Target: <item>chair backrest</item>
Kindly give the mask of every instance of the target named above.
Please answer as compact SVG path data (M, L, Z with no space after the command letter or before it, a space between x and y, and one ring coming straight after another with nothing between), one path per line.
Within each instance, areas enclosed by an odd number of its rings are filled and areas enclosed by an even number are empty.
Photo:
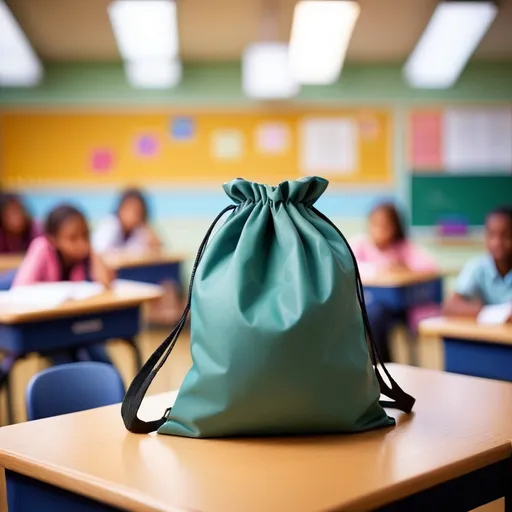
M26 393L27 419L33 420L75 412L118 403L123 399L125 390L122 380L117 370L109 364L96 362L76 362L78 363L65 364L49 368L39 373L32 378L28 385Z

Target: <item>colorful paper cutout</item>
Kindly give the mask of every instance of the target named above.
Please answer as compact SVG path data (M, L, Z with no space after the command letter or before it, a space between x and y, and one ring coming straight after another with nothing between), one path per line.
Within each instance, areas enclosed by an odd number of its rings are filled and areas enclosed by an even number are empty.
M111 150L107 148L99 148L92 151L90 158L90 168L92 172L101 174L110 172L112 170L114 161L113 154Z
M241 131L234 129L226 129L213 132L211 142L212 157L221 160L237 160L242 158L244 149L244 137Z
M143 134L136 138L136 144L135 149L137 154L144 157L150 157L154 156L158 153L159 147L159 143L158 139L155 135L149 134Z
M259 152L274 155L283 153L288 149L290 137L289 128L284 123L276 122L267 122L259 125L256 132L256 147Z
M181 116L177 117L173 117L171 120L171 124L170 128L171 136L173 140L180 141L189 141L195 137L195 121L190 117Z

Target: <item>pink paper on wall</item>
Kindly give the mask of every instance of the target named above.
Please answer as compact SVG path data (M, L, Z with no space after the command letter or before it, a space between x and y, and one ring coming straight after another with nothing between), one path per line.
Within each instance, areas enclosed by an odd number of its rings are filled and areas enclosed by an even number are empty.
M101 174L110 172L112 170L114 161L113 154L111 150L107 148L98 148L93 150L90 156L90 171L96 173Z
M413 170L443 170L442 129L442 114L439 112L416 112L411 114L410 123L411 130L410 133L410 164Z

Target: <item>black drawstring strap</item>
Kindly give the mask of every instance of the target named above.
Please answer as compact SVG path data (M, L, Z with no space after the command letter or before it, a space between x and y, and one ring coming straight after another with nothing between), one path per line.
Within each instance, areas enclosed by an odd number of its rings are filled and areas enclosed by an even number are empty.
M370 349L370 354L380 388L382 394L393 400L391 401L380 401L381 405L395 408L403 411L407 413L410 413L416 400L404 391L391 376L384 363L373 338L364 296L364 290L356 258L348 241L343 234L331 220L313 206L312 210L322 219L332 226L340 236L346 245L352 258L356 275L356 290L358 300L362 313L366 336ZM385 382L378 368L379 362L392 387Z
M215 219L207 231L199 247L192 270L187 301L184 311L182 316L172 331L150 357L140 370L132 382L124 398L121 409L122 418L127 429L134 433L148 433L157 430L166 420L170 409L167 409L161 418L147 422L138 418L137 414L143 399L153 379L169 357L186 322L191 305L192 292L195 273L204 253L210 237L217 223L226 212L236 209L235 204L225 208Z

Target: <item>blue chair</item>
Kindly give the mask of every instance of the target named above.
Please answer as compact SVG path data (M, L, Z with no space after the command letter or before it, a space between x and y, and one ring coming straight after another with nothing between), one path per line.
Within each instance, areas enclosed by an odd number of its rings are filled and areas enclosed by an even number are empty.
M118 403L123 400L125 389L121 378L117 370L111 365L105 363L91 362L76 362L78 363L64 364L46 369L34 376L29 382L26 393L27 419L33 420L75 412Z

